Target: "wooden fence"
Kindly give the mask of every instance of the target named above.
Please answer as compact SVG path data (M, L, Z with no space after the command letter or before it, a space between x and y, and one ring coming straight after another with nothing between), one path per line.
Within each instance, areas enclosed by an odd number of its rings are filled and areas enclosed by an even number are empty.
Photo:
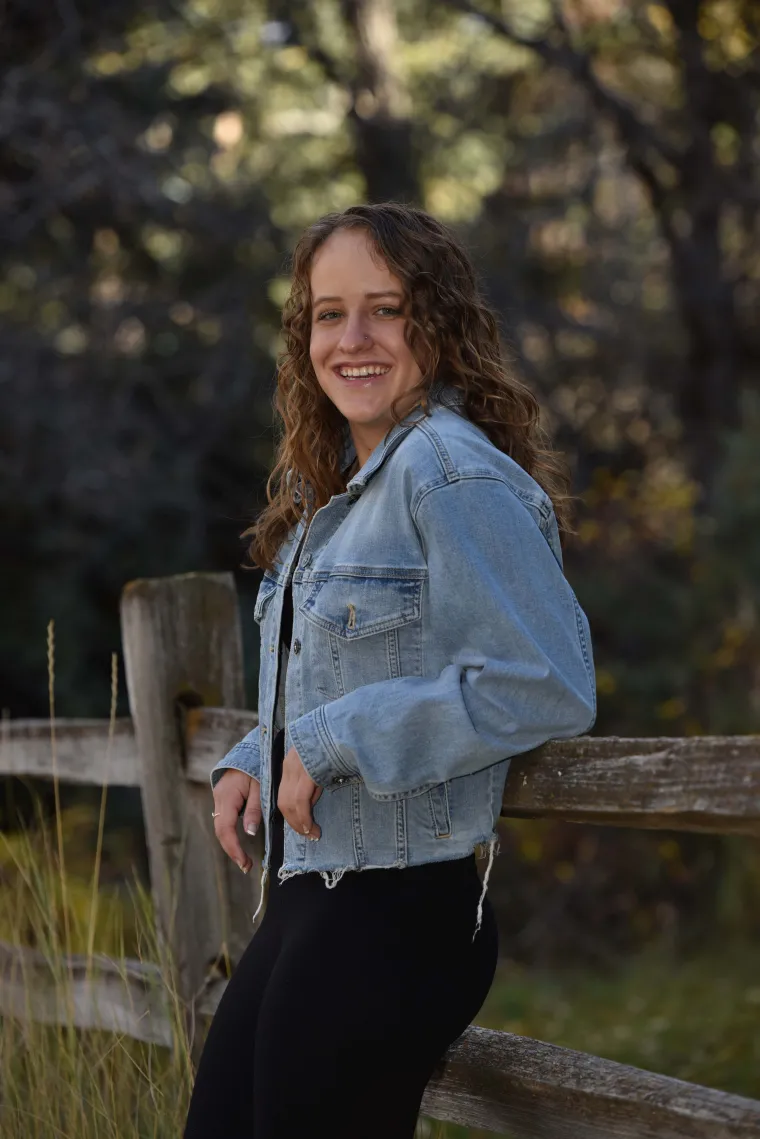
M251 917L258 901L262 832L254 841L254 867L246 877L222 854L213 833L208 775L216 760L257 723L256 713L244 710L243 655L237 595L231 574L193 574L129 583L121 601L122 638L131 716L117 720L108 753L109 721L57 720L54 725L55 767L61 781L141 787L153 893L162 939L174 962L176 982L189 1023L215 1009L227 981L208 967L224 948L235 962L252 934ZM760 1103L518 1035L470 1027L451 1049L426 1091L422 1111L431 1117L529 1139L760 1139ZM551 818L586 823L760 836L760 737L627 739L583 737L549 744L512 760L503 802L503 816ZM89 970L83 957L62 961L70 985L64 995L40 953L19 947L0 944L0 1013L54 1023L72 1017L79 1027L104 1028L171 1047L171 1028L159 966L136 961L119 964L101 956ZM7 721L0 749L0 774L51 778L53 771L49 721Z

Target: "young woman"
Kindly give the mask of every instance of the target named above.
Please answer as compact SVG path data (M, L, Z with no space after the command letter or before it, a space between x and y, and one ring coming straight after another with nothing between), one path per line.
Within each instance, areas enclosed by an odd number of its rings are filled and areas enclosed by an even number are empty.
M412 1139L425 1086L444 1052L476 1016L492 983L497 959L497 930L486 890L510 757L553 739L584 733L594 722L596 703L588 623L563 573L559 531L566 526L567 498L560 466L539 429L536 400L507 372L494 318L480 298L471 262L451 232L423 211L386 203L353 207L310 226L296 247L275 404L285 430L267 488L268 505L251 530L250 558L265 571L254 611L261 633L259 725L217 764L212 774L216 836L244 873L252 865L235 832L241 811L248 834L265 827L261 924L233 974L209 1031L197 1075L184 1139L360 1139ZM482 887L473 853L479 845L490 853Z

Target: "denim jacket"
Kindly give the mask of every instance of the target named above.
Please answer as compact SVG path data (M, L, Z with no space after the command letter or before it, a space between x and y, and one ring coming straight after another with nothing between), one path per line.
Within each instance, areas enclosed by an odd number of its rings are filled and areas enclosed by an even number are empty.
M418 407L393 427L342 492L313 514L308 510L280 548L274 570L264 574L253 612L260 629L259 724L212 769L212 788L227 767L240 769L260 781L265 837L262 902L271 854L271 744L279 722L275 705L284 585L292 582L293 632L280 714L285 728L285 753L294 745L308 774L324 791L312 809L322 837L314 842L285 824L284 859L277 879L315 870L333 887L346 871L405 866L466 856L486 844L490 853L474 932L479 928L510 757L552 740L585 733L596 716L595 680L588 622L563 572L557 523L551 501L536 481L463 415L460 390L436 384L426 417ZM356 453L346 430L343 470Z

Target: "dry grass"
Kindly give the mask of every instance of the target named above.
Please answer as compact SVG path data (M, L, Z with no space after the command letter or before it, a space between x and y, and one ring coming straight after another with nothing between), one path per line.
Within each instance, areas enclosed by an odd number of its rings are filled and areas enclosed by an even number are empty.
M46 960L65 1017L53 1026L6 1016L0 1022L0 1134L22 1139L175 1139L181 1134L193 1079L187 1035L170 964L166 961L157 936L152 903L137 880L126 892L102 887L100 879L107 787L103 787L98 818L96 849L89 880L67 871L66 840L76 841L79 819L77 809L62 812L57 775L54 692L54 626L48 626L48 670L55 813L52 827L38 812L37 826L0 838L0 938L9 943L36 949ZM86 955L88 975L97 971L96 953L103 953L122 965L128 958L159 964L163 998L176 1046L172 1050L109 1032L76 1028L71 986L65 960L71 953ZM110 754L118 687L116 654L112 656L109 749ZM33 980L22 975L19 979L29 994Z
M99 892L96 925L89 924L92 894L80 881L62 880L52 843L42 830L18 836L12 845L3 839L5 868L13 868L0 892L0 928L4 940L37 948L46 957L62 1007L68 1011L62 1023L52 1026L5 1016L0 1022L0 1086L4 1091L0 1112L0 1134L19 1139L176 1139L181 1133L193 1078L184 1024L169 968L162 969L162 990L177 1045L174 1051L105 1031L76 1029L64 955L68 943L75 952L106 950L119 963L130 957L152 962L162 960L153 925L151 902L139 887L134 887L128 907L120 897ZM138 953L125 953L124 911L132 912L131 938L137 941ZM64 917L63 897L68 911Z

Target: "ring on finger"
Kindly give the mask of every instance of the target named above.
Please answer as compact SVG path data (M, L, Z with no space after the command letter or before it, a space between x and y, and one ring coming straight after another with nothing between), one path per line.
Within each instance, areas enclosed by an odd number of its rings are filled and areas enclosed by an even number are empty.
M214 818L221 814L221 812L212 811L212 818Z

